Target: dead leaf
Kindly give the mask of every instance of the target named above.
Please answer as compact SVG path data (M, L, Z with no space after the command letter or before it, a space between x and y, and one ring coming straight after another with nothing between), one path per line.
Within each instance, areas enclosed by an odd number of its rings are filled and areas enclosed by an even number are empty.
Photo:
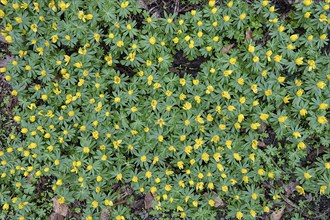
M137 0L137 1L140 5L142 9L148 10L148 7L144 0Z
M100 216L100 220L106 220L110 219L110 213L109 209L105 208L106 209L102 209L101 212Z
M50 214L52 215L49 216L49 220L64 220L64 216L61 215L54 212Z
M305 194L305 197L307 202L311 202L313 199L312 195L310 193L306 193L308 194Z
M295 190L296 192L296 186L300 183L296 182L291 182L286 185L283 184L283 187L285 191L287 196L289 197Z
M214 199L215 203L214 207L216 208L220 207L224 207L226 205L224 201L218 196L219 197L217 197Z
M154 199L154 198L152 194L152 192L151 194L150 192L146 194L144 199L145 205L145 209L150 209L152 207L152 203Z
M57 201L57 197L54 197L53 200L53 211L57 214L64 216L67 216L69 210L67 205L65 204L59 204Z
M262 141L258 141L258 144L257 145L262 148L266 147L266 144Z
M270 219L273 220L280 220L282 217L284 213L285 207L283 207L277 211L274 211L271 215Z
M253 38L253 32L250 30L246 30L245 33L245 39L248 40L252 40Z
M8 63L13 60L14 60L14 58L8 55L6 55L5 59L0 59L0 68L5 67L7 64Z
M131 209L135 209L142 210L144 206L144 202L143 198L141 199L136 199L130 206Z
M222 52L226 54L227 53L233 48L235 44L229 44L231 45L224 46L221 50Z

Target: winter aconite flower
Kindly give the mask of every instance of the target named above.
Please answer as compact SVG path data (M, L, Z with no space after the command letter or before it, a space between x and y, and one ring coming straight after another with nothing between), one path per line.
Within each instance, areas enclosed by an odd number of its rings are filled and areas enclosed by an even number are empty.
M305 193L304 188L298 185L296 186L296 190L300 195L304 195Z
M324 116L319 116L317 119L318 123L322 124L326 124L328 121L328 119Z
M313 0L304 0L303 3L305 6L310 6L313 2Z
M282 123L286 121L288 118L287 116L281 116L278 118L278 122Z
M241 211L237 211L239 212L236 212L236 218L240 220L241 219L242 219L244 215L243 214Z

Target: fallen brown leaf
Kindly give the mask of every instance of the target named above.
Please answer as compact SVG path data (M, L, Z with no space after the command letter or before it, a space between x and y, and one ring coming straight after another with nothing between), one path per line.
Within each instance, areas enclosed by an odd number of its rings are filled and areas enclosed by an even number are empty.
M110 217L110 213L109 209L105 208L106 209L102 209L101 212L100 216L100 220L108 220Z
M50 214L52 215L49 216L49 220L64 220L64 216L61 215L54 212Z
M266 147L266 144L262 141L258 141L258 146L262 148Z
M214 199L215 203L214 207L216 208L220 207L224 207L226 205L224 201L218 196L219 197L217 197Z
M296 192L296 186L300 183L296 182L291 182L286 185L283 184L283 187L285 191L287 196L290 196L295 190Z
M253 39L253 32L250 30L246 30L245 33L245 38L246 40L250 40Z
M148 7L144 0L137 0L137 1L140 5L142 9L148 10Z
M226 54L227 53L233 48L235 44L229 44L231 45L224 46L221 50L222 52Z
M282 217L284 213L285 207L283 207L277 211L275 211L271 214L270 219L273 220L280 220Z
M54 197L53 200L53 211L57 214L64 216L67 216L69 210L67 205L65 204L59 204L57 201L57 197Z
M144 199L145 205L145 209L150 209L152 207L152 203L154 199L154 198L152 194L152 192L151 194L150 192L146 194Z

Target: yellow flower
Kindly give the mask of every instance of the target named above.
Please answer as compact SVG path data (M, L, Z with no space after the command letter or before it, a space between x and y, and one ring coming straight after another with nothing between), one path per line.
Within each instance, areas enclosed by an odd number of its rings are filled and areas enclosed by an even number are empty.
M183 107L184 110L189 110L193 107L192 106L190 102L186 102Z
M321 81L319 81L316 85L318 88L323 89L327 84L325 82Z
M234 153L233 156L235 160L240 161L242 159L240 155L238 154L240 153Z
M264 212L266 213L270 212L270 208L268 206L264 206L263 209Z
M167 191L171 191L172 187L173 186L166 184L168 185L165 185L164 189Z
M254 130L259 129L257 128L261 126L260 123L256 122L258 123L253 123L249 126Z
M227 99L231 99L231 97L228 91L223 91L222 93L222 97L223 97Z
M153 45L156 43L156 38L155 37L151 37L149 40L149 43Z
M123 177L123 176L120 172L119 175L118 173L116 177L117 181L121 181Z
M255 211L251 209L250 212L250 213L252 217L256 217L256 211Z
M270 50L269 49L266 53L267 60L270 61L271 61L271 58L270 58L272 54L272 51Z
M288 95L283 98L283 102L286 104L290 102L290 98L291 99L289 95Z
M227 76L226 77L232 74L233 70L225 70L223 74L225 75L223 76Z
M309 66L308 69L308 71L313 71L311 70L316 69L316 65L314 60L308 60L307 62Z
M243 218L243 213L241 211L237 211L239 212L236 212L236 218L240 220L241 219Z
M200 147L204 144L204 142L203 138L199 138L195 139L194 149L198 149Z
M11 36L9 35L5 37L6 42L9 43L9 44L13 42L13 40Z
M285 122L288 118L287 116L280 116L278 119L279 122L281 123Z
M254 56L253 58L253 62L256 62L254 63L259 62L259 57L258 56Z
M322 22L328 21L327 20L327 16L325 14L321 14L319 17L319 21Z
M322 185L320 188L320 193L321 195L325 194L325 192L327 188L327 186L326 185Z
M241 123L244 119L244 115L243 114L239 114L238 117L238 122L240 122Z
M317 119L318 123L322 124L326 124L328 121L328 119L324 116L319 116Z
M319 105L319 109L322 110L327 110L329 106L327 103L322 103Z
M298 148L298 149L302 150L306 149L306 144L303 142L299 142L297 146Z
M265 174L265 170L261 169L258 170L258 175L262 175L261 176Z
M58 1L58 5L61 9L61 11L65 11L70 5L70 3L65 3L64 1L60 1L59 3Z
M98 42L100 41L100 34L96 33L95 32L93 36L97 43Z
M123 9L127 7L129 5L129 1L126 1L121 3L121 8L123 8Z
M215 203L215 201L211 199L211 200L208 201L208 204L212 207L214 207Z
M9 204L7 203L5 203L2 208L4 210L8 210L9 208Z
M237 79L237 83L240 85L244 85L245 81L242 77L241 77Z
M294 42L295 41L299 38L299 35L297 34L292 35L290 36L290 40Z
M307 11L309 12L307 12L304 14L304 18L310 18L311 12Z
M298 185L296 187L296 191L301 195L305 194L304 188Z
M77 62L73 64L76 68L82 68L83 65L82 62Z
M303 3L305 6L308 6L312 4L313 2L313 0L304 0Z
M237 59L235 58L230 58L229 63L233 65L236 63Z
M4 11L0 9L0 18L1 20L4 16L5 18L5 12Z
M296 94L298 97L302 96L302 95L304 91L303 89L299 89L296 93Z
M253 45L249 45L248 50L251 54L252 53L255 51L255 47Z
M325 40L327 36L326 34L322 34L321 36L320 34L320 39L323 40Z
M152 172L151 171L147 171L145 175L146 177L150 179L152 176Z
M121 40L120 40L116 42L116 45L119 47L123 47L124 46L124 42Z
M61 197L57 199L57 202L60 204L64 204L65 203L65 199L62 195Z
M226 15L223 17L224 22L228 22L230 20L230 16Z
M227 3L227 5L230 9L233 5L233 1L231 1Z
M295 62L296 65L302 65L303 63L303 61L304 57L300 57L296 59Z
M268 5L269 3L269 1L267 0L263 0L262 3L263 8L264 7Z
M268 96L272 95L272 90L267 90L264 92L266 96Z
M290 44L288 44L286 48L289 50L292 50L296 48L294 45Z
M282 60L282 56L277 54L277 55L274 56L274 61L276 62L280 62Z
M259 92L258 91L257 84L252 84L251 86L251 90L255 93Z
M274 173L270 172L268 174L269 179L270 178L274 178L275 177Z
M221 156L221 154L217 152L217 153L214 154L213 157L217 162L220 160Z
M283 32L285 28L285 27L281 25L278 29L278 32Z
M296 131L295 132L294 131L292 135L296 138L296 139L300 137L301 137L301 136L300 132Z
M205 163L206 162L209 160L209 156L205 151L202 155L202 159Z
M184 166L183 168L184 162L183 161L179 161L178 160L177 165L180 170L184 168Z
M312 177L309 173L305 172L304 175L305 178L308 179L312 178Z
M97 201L94 200L92 203L92 206L94 209L98 207L98 205L99 205Z

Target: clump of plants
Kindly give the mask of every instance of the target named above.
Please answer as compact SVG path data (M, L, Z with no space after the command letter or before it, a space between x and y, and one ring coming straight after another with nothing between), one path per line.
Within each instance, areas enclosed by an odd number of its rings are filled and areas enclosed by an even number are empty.
M137 1L100 0L96 1L13 1L1 0L0 14L2 31L14 60L0 70L13 88L11 95L17 97L19 104L14 110L14 120L20 126L18 132L13 131L0 149L0 219L43 219L50 214L53 197L60 204L84 204L80 214L83 219L98 219L106 209L110 219L135 219L140 217L130 211L130 207L118 202L121 187L128 186L138 195L148 195L152 205L148 213L160 218L205 219L225 218L252 219L274 213L290 201L300 201L292 215L314 217L315 213L302 211L306 200L322 197L329 198L330 186L330 133L329 114L330 96L329 15L330 1L305 0L292 5L292 10L283 16L272 1L256 1L252 4L242 1L207 1L203 7L178 14L164 13L164 17L154 17L140 7ZM185 65L174 65L179 53L185 60ZM39 193L40 182L47 186L44 193ZM205 1L191 1L201 4ZM190 63L198 64L191 68Z

